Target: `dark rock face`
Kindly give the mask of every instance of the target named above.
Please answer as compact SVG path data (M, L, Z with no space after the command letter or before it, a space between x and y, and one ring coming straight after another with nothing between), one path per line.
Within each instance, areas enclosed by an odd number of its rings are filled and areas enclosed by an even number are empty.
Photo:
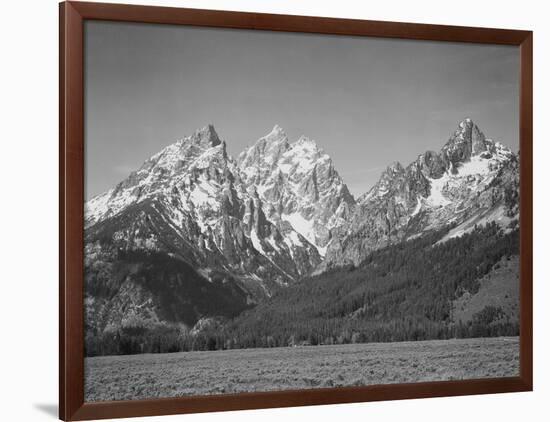
M441 155L444 161L452 164L452 170L455 171L458 164L468 161L472 156L476 156L486 151L489 146L493 143L487 142L485 136L473 122L471 119L466 119L460 123L458 128L448 141L442 148Z
M429 151L421 155L404 169L398 162L390 165L383 173L377 184L366 194L360 198L348 222L330 244L322 268L341 265L348 262L359 263L372 251L381 247L420 235L425 232L451 225L457 226L449 233L449 237L458 236L472 229L474 225L496 220L506 228L518 218L518 159L516 155L499 143L486 138L480 130L470 119L465 119L439 153Z
M441 156L441 155L433 151L428 151L420 155L416 162L416 166L422 173L424 177L435 178L440 178L445 172L447 168L447 163Z

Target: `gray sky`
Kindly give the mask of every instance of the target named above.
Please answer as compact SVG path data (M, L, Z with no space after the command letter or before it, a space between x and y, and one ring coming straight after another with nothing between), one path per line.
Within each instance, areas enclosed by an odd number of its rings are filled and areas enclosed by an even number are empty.
M86 136L86 198L107 190L140 166L144 160L164 147L212 122L234 158L248 145L270 131L276 123L282 126L292 142L304 134L314 139L332 158L336 167L355 196L360 195L376 182L382 170L393 160L407 164L428 149L439 150L463 118L471 117L487 136L502 142L514 150L518 150L519 49L514 47L269 32L202 28L163 25L86 22L85 68L86 82L85 106Z

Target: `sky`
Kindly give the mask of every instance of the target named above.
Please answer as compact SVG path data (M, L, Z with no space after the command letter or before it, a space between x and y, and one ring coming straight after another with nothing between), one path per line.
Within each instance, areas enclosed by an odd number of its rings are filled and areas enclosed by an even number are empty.
M212 123L233 157L279 124L292 142L306 134L331 156L337 170L356 197L372 187L388 163L399 161L405 166L426 150L439 150L464 118L470 117L487 136L517 151L519 144L519 51L517 47L357 37L93 21L85 23L85 187L87 199L108 190L164 147Z

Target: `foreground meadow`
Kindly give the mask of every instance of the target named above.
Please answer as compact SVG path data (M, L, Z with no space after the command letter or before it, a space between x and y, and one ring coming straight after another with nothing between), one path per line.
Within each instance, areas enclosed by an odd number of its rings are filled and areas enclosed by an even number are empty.
M453 380L513 376L519 375L519 337L494 338L456 339L412 342L313 346L261 349L251 349L117 356L85 358L85 401L123 400L277 390L319 388L395 383Z

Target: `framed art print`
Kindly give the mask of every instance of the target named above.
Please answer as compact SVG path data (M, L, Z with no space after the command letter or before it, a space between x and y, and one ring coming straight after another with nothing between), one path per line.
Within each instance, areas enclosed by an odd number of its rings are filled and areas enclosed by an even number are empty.
M520 391L532 390L532 32L520 31L124 5L67 2L60 4L60 418L74 420Z

